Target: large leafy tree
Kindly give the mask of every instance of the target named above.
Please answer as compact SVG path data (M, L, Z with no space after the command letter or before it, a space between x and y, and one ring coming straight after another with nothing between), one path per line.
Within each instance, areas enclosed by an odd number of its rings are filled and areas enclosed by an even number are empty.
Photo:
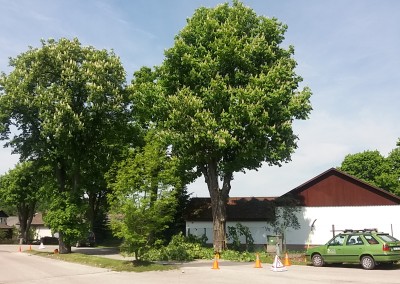
M389 154L387 158L387 162L389 167L389 171L386 176L387 178L389 186L388 190L397 195L400 196L400 145L398 142L398 147L392 150Z
M278 165L290 161L291 155L297 147L296 142L298 138L293 132L292 123L294 119L306 119L311 109L310 100L311 92L307 87L299 91L299 84L303 79L295 73L296 62L292 57L294 50L292 46L285 48L281 47L287 27L276 19L259 16L252 10L235 0L232 6L225 4L212 8L199 8L175 38L174 46L166 51L164 63L153 71L145 67L137 73L132 83L132 99L136 108L142 109L141 113L148 115L148 119L156 124L172 147L172 153L185 163L187 170L195 170L198 176L203 175L210 195L212 204L214 249L219 252L225 248L226 203L231 189L231 182L235 173L260 168L263 162L269 165Z
M0 177L0 199L4 202L2 203L12 207L14 207L18 215L20 235L20 241L26 243L29 239L29 232L32 220L40 202L43 198L43 189L46 184L45 178L46 176L46 169L44 168L38 167L37 163L33 162L26 162L15 165L17 166Z
M120 150L119 144L130 132L126 127L126 118L127 104L124 90L125 84L125 72L119 59L114 53L106 50L97 50L90 46L82 46L78 40L61 39L58 41L54 40L42 41L40 48L31 48L10 61L10 65L14 69L7 75L2 73L0 83L2 91L0 95L0 127L1 139L7 141L6 145L12 147L14 152L20 154L21 160L36 159L53 168L58 187L53 191L50 208L57 210L57 214L48 213L46 220L53 230L60 232L60 252L69 252L71 243L81 236L86 214L83 201L86 194L95 197L97 190L104 190L103 174Z
M339 169L349 174L359 178L373 185L380 187L381 185L378 181L379 177L385 172L387 172L387 164L383 155L381 155L379 151L368 151L370 150L359 153L346 155Z
M394 194L399 195L400 193L400 149L398 146L389 153L388 157L384 157L379 151L375 150L374 151L368 150L363 152L347 155L342 162L339 169L364 181L375 186L386 190Z
M146 145L131 150L124 161L120 162L114 170L109 172L109 180L112 193L108 195L111 208L110 214L111 220L111 225L114 235L123 239L122 250L127 253L134 254L137 259L153 245L163 243L162 233L167 229L174 217L182 187L181 175L178 173L179 165L178 160L168 155L165 151L166 147L158 137L157 133L153 131L149 131L146 137Z

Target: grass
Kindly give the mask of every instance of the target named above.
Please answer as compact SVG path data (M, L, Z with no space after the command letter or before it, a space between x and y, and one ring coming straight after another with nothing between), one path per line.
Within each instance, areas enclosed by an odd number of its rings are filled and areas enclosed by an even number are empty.
M178 268L173 265L166 265L143 261L135 261L119 260L96 256L83 254L79 253L61 254L56 254L48 252L41 252L33 250L29 252L30 254L48 258L53 259L75 263L96 267L109 269L115 271L138 272L155 271L159 271L172 270Z

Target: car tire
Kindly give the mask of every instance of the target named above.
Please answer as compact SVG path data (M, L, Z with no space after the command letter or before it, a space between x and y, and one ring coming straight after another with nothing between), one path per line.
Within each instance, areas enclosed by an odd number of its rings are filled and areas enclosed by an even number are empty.
M361 264L363 268L363 269L370 270L374 269L374 268L376 264L373 258L372 257L367 255L368 256L363 256L361 259Z
M319 254L314 254L312 257L312 262L313 266L317 267L321 267L324 266L325 263L323 257Z

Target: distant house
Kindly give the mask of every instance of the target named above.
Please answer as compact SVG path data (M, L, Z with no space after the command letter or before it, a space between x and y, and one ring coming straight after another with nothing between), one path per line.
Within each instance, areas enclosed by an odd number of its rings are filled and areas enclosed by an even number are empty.
M31 228L33 228L38 239L48 236L52 236L51 230L49 227L45 226L43 219L43 214L39 212L40 213L35 213L33 219L32 218Z
M43 219L43 214L39 212L34 214L31 224L31 227L34 231L34 238L37 239L48 236L52 236L51 230L49 227L45 226ZM7 221L9 226L19 228L20 225L19 222L18 216L10 216Z
M287 245L293 247L301 247L326 243L334 234L346 229L355 229L374 228L391 234L400 239L400 197L366 183L352 176L333 168L332 168L288 192L280 197L290 197L299 200L300 212L296 213L301 227L297 230L288 229L285 233ZM266 244L268 235L272 234L272 230L266 221L274 219L274 212L271 212L271 201L276 199L272 197L254 198L230 198L227 210L227 226L233 226L237 221L248 227L251 231L256 244ZM186 233L197 235L206 234L209 243L213 243L211 207L209 198L193 198L189 207L189 214L186 219Z
M8 215L2 210L0 210L0 231L4 232L4 238L9 239L13 238L12 237L12 227L8 225L7 224Z

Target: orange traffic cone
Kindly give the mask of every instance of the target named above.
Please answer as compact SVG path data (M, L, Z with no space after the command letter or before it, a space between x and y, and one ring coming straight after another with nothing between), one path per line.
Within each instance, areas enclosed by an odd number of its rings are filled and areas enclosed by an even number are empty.
M262 268L260 258L259 260L259 255L257 252L256 257L255 268Z
M219 269L218 260L217 261L217 256L215 256L212 269Z
M284 261L284 265L286 266L290 266L291 265L288 255L288 253L286 252Z

